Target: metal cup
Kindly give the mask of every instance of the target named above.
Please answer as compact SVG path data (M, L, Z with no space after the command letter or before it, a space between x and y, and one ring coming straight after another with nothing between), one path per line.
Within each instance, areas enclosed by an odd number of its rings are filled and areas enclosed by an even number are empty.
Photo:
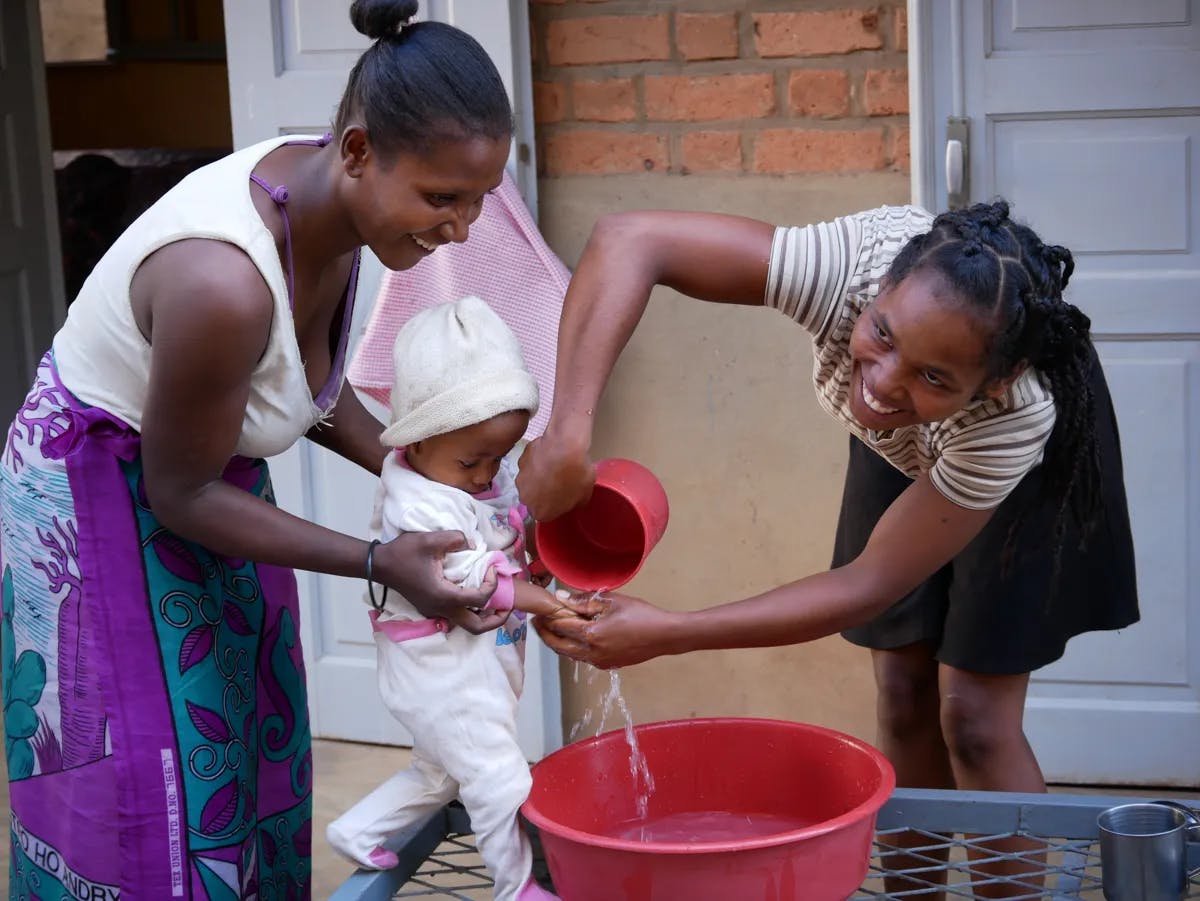
M1200 818L1194 810L1173 802L1143 802L1117 806L1104 811L1098 818L1101 852L1103 893L1107 901L1180 901L1186 897L1189 879L1199 870L1189 873L1187 867L1187 844L1189 836L1200 841Z

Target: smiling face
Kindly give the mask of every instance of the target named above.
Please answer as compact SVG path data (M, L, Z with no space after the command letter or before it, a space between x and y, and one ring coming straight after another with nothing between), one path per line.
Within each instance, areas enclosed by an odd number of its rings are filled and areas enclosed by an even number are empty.
M511 139L476 136L437 141L427 152L398 151L385 161L372 148L365 132L359 126L348 129L342 144L343 168L350 177L346 198L352 224L362 243L369 247L386 267L393 270L409 269L445 243L467 241L470 226L479 216L485 195L500 185Z
M885 287L876 301L861 314L849 340L852 365L849 405L856 420L869 429L881 431L941 420L966 407L979 395L1000 396L1020 373L1020 369L1002 379L990 378L985 367L989 326L985 316L973 311L946 291L939 275L918 269L898 284Z
M406 448L406 458L411 467L426 478L474 494L487 490L495 476L503 458L524 434L530 419L529 411L510 411L470 426L415 442Z

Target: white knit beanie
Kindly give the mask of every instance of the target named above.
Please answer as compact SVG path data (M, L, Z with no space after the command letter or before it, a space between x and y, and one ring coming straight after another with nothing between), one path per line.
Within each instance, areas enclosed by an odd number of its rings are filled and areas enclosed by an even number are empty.
M398 333L393 348L394 382L391 394L392 422L379 438L384 445L398 448L434 436L476 424L508 411L525 410L535 416L539 402L538 383L526 369L518 340L499 316L479 297L471 296L425 309L413 316Z

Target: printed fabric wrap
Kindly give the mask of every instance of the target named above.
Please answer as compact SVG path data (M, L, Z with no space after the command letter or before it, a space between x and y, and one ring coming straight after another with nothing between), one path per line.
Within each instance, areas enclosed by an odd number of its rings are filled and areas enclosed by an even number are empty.
M119 419L75 399L61 386L48 353L27 399L11 426L0 464L0 569L3 587L3 704L11 803L10 899L36 901L85 898L123 901L304 899L310 895L312 760L295 579L291 570L221 556L170 532L157 521L146 502L139 436ZM266 462L234 457L224 480L273 503Z

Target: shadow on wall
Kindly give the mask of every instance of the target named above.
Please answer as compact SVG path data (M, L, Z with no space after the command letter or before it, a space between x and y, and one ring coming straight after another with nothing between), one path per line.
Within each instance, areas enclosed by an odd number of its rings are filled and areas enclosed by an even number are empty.
M224 155L226 150L180 151L168 150L99 150L55 154L55 173L66 297L68 304L72 302L95 265L125 228L158 199L192 171Z

